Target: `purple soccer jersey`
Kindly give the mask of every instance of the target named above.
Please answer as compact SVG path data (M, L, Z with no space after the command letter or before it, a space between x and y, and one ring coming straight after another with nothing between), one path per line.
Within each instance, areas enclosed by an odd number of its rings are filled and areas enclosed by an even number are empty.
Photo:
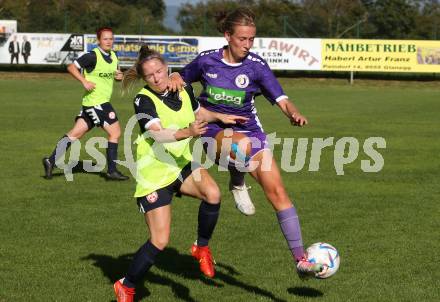
M203 90L199 97L200 104L208 110L228 114L233 114L248 117L250 120L243 124L238 124L231 127L236 131L251 132L264 132L258 118L256 109L254 105L254 95L261 93L273 104L286 97L278 81L264 59L251 52L241 63L234 64L228 63L223 59L223 48L200 53L191 63L184 67L180 73L184 80L189 83L200 81L203 87Z

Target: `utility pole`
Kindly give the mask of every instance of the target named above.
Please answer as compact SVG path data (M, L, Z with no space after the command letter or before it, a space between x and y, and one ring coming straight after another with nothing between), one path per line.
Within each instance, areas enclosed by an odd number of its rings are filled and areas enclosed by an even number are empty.
M142 14L141 13L139 20L139 33L137 34L141 35L143 34L144 18Z
M360 25L368 20L368 13L365 13L363 17L355 23L347 28L342 33L337 36L337 38L340 38L345 34L351 30L356 27L357 39L361 38L360 37ZM352 85L354 82L354 70L350 71L350 84Z
M64 33L67 33L68 25L68 13L65 5L65 1L63 0L61 0L61 4L64 15Z
M358 22L357 25L357 39L359 39L360 35L360 22Z
M287 37L287 16L284 15L282 16L283 20L283 36L286 37Z
M295 34L298 38L301 38L301 35L297 32L293 26L292 27L288 21L288 16L286 15L282 15L283 25L283 35L284 37L288 37L288 35L287 30L289 29L291 33Z
M359 20L356 24L356 36L358 40L360 37L360 24L365 21L361 20ZM354 71L352 71L354 70L350 71L350 84L353 85L354 81Z

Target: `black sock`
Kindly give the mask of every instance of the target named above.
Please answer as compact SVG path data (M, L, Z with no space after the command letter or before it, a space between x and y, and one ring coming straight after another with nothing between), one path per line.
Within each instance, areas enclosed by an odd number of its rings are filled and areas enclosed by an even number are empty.
M53 164L68 150L71 145L71 144L73 141L66 135L65 135L58 141L57 145L53 151L49 158L49 161Z
M220 203L216 204L210 204L205 201L202 201L199 208L198 219L198 231L197 246L207 246L210 239L214 230L219 216L220 208Z
M162 251L156 247L148 240L145 244L140 247L136 253L131 263L127 273L123 282L124 285L128 287L135 287L135 284L140 280L141 280L144 275L151 267L154 264L156 256Z
M106 153L107 153L107 157L108 173L111 173L115 171L116 169L116 164L115 160L117 160L118 144L119 143L116 143L108 142L108 147Z
M242 186L244 183L245 172L241 172L239 171L234 167L229 167L230 178L230 182L235 186Z

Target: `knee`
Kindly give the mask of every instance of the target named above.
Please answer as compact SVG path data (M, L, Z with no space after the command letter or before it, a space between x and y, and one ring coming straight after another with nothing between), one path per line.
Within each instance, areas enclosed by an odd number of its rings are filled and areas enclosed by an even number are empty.
M120 132L116 132L118 133L113 133L109 135L108 140L108 141L112 142L117 143L120 137Z
M68 134L67 136L72 143L76 141L81 139L83 136L83 134L76 134L70 135Z
M221 198L221 194L219 189L217 185L215 184L211 184L213 185L208 186L205 191L204 194L204 198L206 202L212 204L216 204L220 203Z
M109 141L116 141L120 138L121 134L121 132L120 127L115 127L112 131L108 133L108 137Z
M81 138L81 136L77 135L75 135L67 134L67 138L71 141L73 142Z
M282 185L278 185L270 188L265 189L265 192L268 198L273 202L279 202L288 199L288 197L285 189Z
M121 135L121 131L119 127L117 127L112 135L114 137L118 139L118 137L119 139Z
M88 130L81 130L73 129L66 134L68 138L72 141L78 140L82 138L87 131Z
M76 140L78 140L85 134L78 131L70 131L66 134L67 136L72 142Z

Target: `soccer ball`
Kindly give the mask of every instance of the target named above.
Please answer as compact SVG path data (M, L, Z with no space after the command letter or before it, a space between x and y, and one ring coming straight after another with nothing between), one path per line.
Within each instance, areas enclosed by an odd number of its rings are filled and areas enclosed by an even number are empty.
M319 263L324 265L323 272L316 276L316 278L323 279L328 278L335 274L339 267L340 263L340 259L339 254L335 247L327 243L318 242L313 244L306 250L307 256L308 261L314 263Z

